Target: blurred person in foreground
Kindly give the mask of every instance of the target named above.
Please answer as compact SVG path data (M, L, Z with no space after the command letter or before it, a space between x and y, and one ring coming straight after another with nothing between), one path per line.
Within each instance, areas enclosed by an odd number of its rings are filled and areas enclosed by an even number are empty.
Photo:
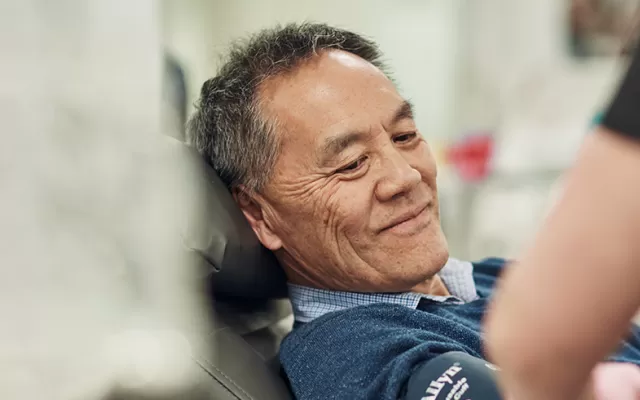
M640 52L636 51L631 66L599 128L587 138L567 179L565 193L538 234L533 245L508 273L500 285L486 322L487 334L487 349L491 359L502 367L501 381L506 392L516 400L595 399L640 400L640 368L630 364L595 366L616 348L620 340L629 335L631 321L640 306Z
M294 331L283 341L279 358L297 399L499 399L494 368L484 361L481 322L494 284L504 262L494 258L473 264L449 258L447 243L440 226L435 162L424 135L417 128L411 104L399 92L387 75L376 44L360 35L321 24L295 24L256 33L250 40L236 44L218 74L203 85L197 111L188 122L188 138L228 186L263 246L273 251L287 274L295 318ZM640 330L609 361L640 363Z

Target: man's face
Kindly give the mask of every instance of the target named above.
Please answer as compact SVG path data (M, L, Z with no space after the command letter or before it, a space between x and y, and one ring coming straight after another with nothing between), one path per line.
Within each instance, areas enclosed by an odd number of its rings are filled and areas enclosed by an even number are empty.
M433 276L444 264L448 256L446 241L440 227L436 181L436 166L428 145L417 130L409 104L400 96L392 82L376 67L352 54L335 50L321 53L290 74L265 82L260 93L267 115L277 121L281 151L272 179L256 198L259 210L251 222L263 244L275 252L293 282L321 288L367 292L384 292L405 291Z

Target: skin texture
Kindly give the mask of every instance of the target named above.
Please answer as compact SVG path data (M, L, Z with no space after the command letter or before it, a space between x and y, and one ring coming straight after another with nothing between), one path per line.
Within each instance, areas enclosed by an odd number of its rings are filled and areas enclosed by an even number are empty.
M618 342L628 331L631 318L640 305L640 171L640 143L601 128L589 137L581 150L576 164L568 177L564 195L540 231L532 247L508 273L499 286L486 322L486 345L492 360L503 368L502 381L504 388L514 399L523 400L575 399L589 387L587 383L592 376L597 393L588 395L600 399L635 400L640 398L638 387L638 366L625 366L622 374L610 373L612 366L593 370L594 366L614 350ZM636 388L625 395L615 389Z
M377 68L359 57L338 49L319 53L290 73L265 81L261 87L260 98L265 115L277 121L281 153L270 181L260 193L249 194L239 189L233 191L236 199L262 244L274 251L291 282L316 288L363 292L399 292L411 290L442 295L449 293L436 274L448 260L447 244L440 226L436 180L436 166L428 145L417 130L410 108L389 79Z

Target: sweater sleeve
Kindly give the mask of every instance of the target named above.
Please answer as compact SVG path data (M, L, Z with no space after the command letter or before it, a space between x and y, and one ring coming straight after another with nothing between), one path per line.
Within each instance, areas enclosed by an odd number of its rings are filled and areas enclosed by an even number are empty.
M602 125L613 131L622 135L640 139L640 51L636 50L633 59L625 77L620 86L602 122Z
M392 304L376 304L328 314L293 331L282 344L280 355L281 362L297 399L398 399L405 395L407 383L412 373L426 362L441 354L458 350L479 358L480 338L474 330L454 321L451 317L435 315Z

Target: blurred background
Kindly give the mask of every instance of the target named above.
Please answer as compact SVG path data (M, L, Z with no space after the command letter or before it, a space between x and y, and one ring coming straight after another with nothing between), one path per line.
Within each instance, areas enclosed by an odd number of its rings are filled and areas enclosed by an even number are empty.
M162 5L162 39L165 49L181 68L186 84L186 108L190 110L203 82L214 74L229 41L273 24L304 20L326 22L370 36L380 45L393 71L401 90L415 105L419 127L437 155L440 166L439 186L444 227L454 256L473 259L491 255L513 257L530 238L561 189L562 175L570 166L580 144L595 123L610 97L626 64L624 49L632 45L639 2L635 0L548 0L526 1L500 0L404 0L398 3L387 0L262 1L238 0L163 0Z
M531 238L562 189L562 176L571 166L580 144L598 121L627 65L627 51L636 43L639 0L195 0L0 0L0 123L3 142L0 149L0 311L3 323L0 335L0 399L81 399L85 393L106 393L114 385L130 389L143 387L165 394L184 386L190 373L184 355L191 351L191 335L207 330L206 311L189 289L197 285L178 249L180 240L175 237L183 221L168 216L194 217L200 210L190 202L199 195L195 187L170 179L181 164L162 159L150 144L161 135L184 138L183 126L204 81L213 76L230 41L274 24L305 20L330 23L372 37L381 47L403 94L416 106L418 126L437 155L442 222L454 256L467 260L488 256L515 257ZM135 260L135 268L129 269L125 260Z

